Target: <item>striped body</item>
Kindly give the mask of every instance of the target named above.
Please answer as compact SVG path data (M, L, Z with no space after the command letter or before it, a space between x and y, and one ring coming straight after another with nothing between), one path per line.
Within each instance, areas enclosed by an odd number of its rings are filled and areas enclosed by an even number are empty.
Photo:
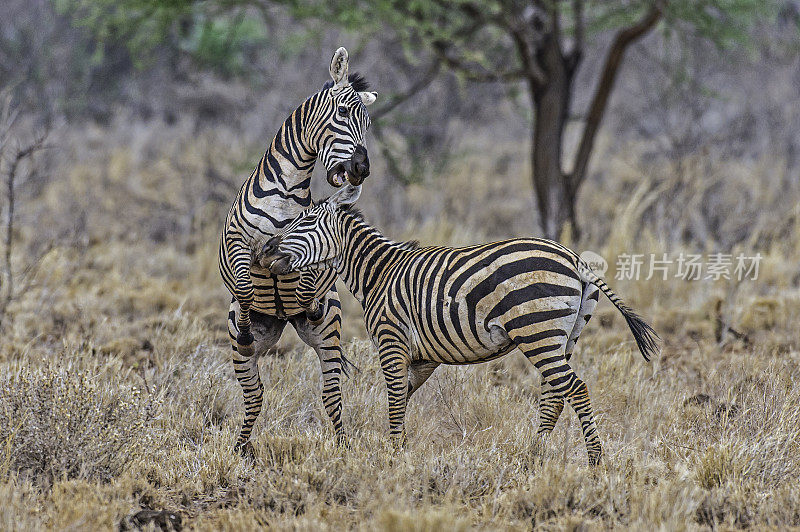
M254 263L251 272L251 277L254 287L254 297L251 309L260 313L281 318L297 315L305 311L298 301L297 294L300 281L300 274L277 276L270 275L268 271ZM327 270L323 282L316 284L313 294L314 299L322 300L333 288L336 277L334 271Z
M428 247L405 253L385 271L385 277L375 286L383 295L367 300L370 305L371 330L377 330L381 317L389 313L397 334L402 336L411 348L411 361L422 360L450 364L466 364L487 361L507 353L516 346L508 335L539 332L539 323L564 323L564 329L558 329L560 337L566 338L573 328L581 300L583 283L576 271L576 258L571 252L552 242L533 239L520 239L463 248ZM374 254L390 253L389 249L378 246ZM536 300L535 313L525 304ZM355 254L357 260L368 260L366 255Z
M365 105L372 103L377 95L365 92L366 82L357 74L347 75L347 51L341 48L333 56L330 72L333 80L301 104L284 122L262 158L241 188L227 215L219 249L219 265L222 278L233 297L228 317L228 326L232 344L234 369L244 395L245 416L235 448L249 453L249 436L262 407L263 389L257 366L257 355L264 355L278 340L286 324L291 322L301 339L315 350L320 359L323 381L323 402L338 437L342 437L340 377L343 361L340 344L341 326L341 307L334 285L336 274L334 270L276 275L254 260L254 251L311 205L310 183L316 161L320 160L326 168L329 183L339 187L345 180L361 182L368 174L368 161L363 143L369 120Z
M646 359L655 349L654 333L571 251L558 243L541 239L517 239L461 248L433 247L410 249L408 245L392 242L362 220L359 215L337 207L349 201L344 191L298 218L271 242L270 251L289 257L286 263L290 269L313 271L320 264L331 264L363 306L367 328L378 350L388 388L390 433L404 439L403 420L408 399L440 364L470 364L491 360L519 348L541 373L544 385L540 407L540 434L550 433L567 399L580 418L591 464L597 464L602 452L586 387L568 364L571 351L597 303L599 291L603 291L625 316Z

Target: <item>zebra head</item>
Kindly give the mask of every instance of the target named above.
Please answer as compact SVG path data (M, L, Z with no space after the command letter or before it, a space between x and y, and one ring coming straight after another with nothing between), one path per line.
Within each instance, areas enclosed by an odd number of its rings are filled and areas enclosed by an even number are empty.
M335 267L335 263L342 250L343 234L344 228L340 222L339 207L352 204L357 200L361 192L361 186L347 185L324 201L301 214L279 233L266 242L258 259L261 265L277 275L284 275L293 271L317 270Z
M365 79L358 73L348 74L349 68L348 52L341 46L334 54L330 66L330 73L332 80L327 82L320 93L319 104L313 130L309 133L316 145L318 156L322 161L327 171L327 180L333 187L339 187L344 184L345 178L354 186L360 185L369 174L369 161L364 142L364 135L370 124L370 120L366 107L376 101L377 93L367 91L368 85Z

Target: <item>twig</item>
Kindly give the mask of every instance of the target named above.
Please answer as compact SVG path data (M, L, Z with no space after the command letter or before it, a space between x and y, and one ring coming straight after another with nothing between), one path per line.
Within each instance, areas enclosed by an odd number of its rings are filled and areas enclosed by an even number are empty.
M406 91L393 95L387 103L370 113L370 117L374 122L394 110L398 106L429 86L439 73L441 65L441 61L436 60L426 70L422 77L413 83Z
M32 157L34 153L46 148L45 142L50 130L44 130L31 143L17 150L9 165L5 177L7 208L4 230L4 239L3 269L0 279L0 318L5 316L8 306L17 295L15 288L15 278L12 271L12 260L14 239L16 198L16 187L19 167L22 162ZM18 114L17 110L11 110L10 98L6 98L2 114L3 126L0 135L0 155L4 154L10 140L12 128ZM39 261L34 261L26 270L22 277L29 280L33 277L29 274L36 270ZM25 283L23 291L29 287L29 283Z

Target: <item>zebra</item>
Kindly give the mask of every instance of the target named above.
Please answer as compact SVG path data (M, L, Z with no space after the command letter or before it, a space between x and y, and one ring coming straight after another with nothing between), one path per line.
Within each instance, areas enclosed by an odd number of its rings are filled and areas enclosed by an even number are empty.
M236 376L243 390L245 415L234 449L244 454L252 453L251 432L262 407L263 387L258 371L256 354L266 353L278 340L286 324L291 322L301 339L315 350L320 360L323 381L322 396L325 409L332 422L337 438L342 439L340 373L346 369L340 346L341 322L341 305L334 285L336 273L332 270L304 274L292 273L274 275L254 261L255 252L275 233L291 222L298 214L311 205L310 183L316 160L321 160L327 171L326 177L330 186L339 187L347 181L359 186L369 174L369 160L363 137L371 122L366 107L375 102L378 93L367 91L368 84L359 73L349 74L349 57L343 46L334 53L329 70L331 78L320 91L309 97L285 120L263 156L240 190L227 215L219 246L219 267L224 283L233 296L228 315L228 328L233 349L233 364Z
M290 271L313 272L333 268L363 306L366 326L377 349L388 392L390 434L400 446L405 442L404 417L408 400L440 364L471 364L492 360L519 348L541 373L543 385L537 434L544 439L553 429L567 401L579 417L590 466L600 463L602 451L586 385L569 366L569 360L580 333L590 318L601 290L623 315L646 361L658 350L656 332L628 306L574 252L556 242L537 238L524 238L458 248L444 247L420 247L391 241L365 222L359 212L350 207L360 194L360 187L347 186L320 204L308 210L266 243L259 257L261 264L280 274Z

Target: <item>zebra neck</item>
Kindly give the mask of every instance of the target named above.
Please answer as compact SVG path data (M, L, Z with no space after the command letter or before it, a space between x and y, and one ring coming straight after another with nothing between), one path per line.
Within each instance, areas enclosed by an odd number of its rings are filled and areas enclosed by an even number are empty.
M303 210L311 205L310 183L317 155L316 151L310 147L306 140L305 123L305 112L306 102L288 117L283 124L259 163L248 184L248 200L258 211L270 213L270 225L275 229L279 229Z
M388 239L377 230L351 214L344 214L342 221L343 240L343 251L337 269L340 276L354 296L363 304L380 290L380 281L385 271L408 253L401 245Z

